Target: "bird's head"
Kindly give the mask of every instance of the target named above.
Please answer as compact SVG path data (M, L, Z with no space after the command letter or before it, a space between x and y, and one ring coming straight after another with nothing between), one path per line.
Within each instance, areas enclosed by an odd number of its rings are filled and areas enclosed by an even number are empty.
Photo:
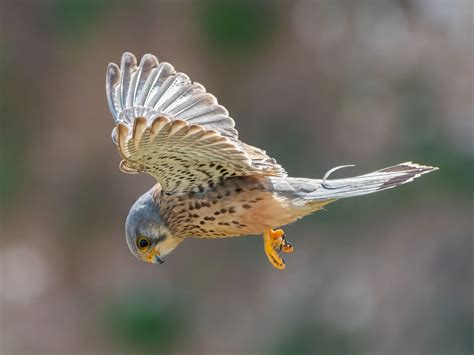
M125 227L126 231L126 240L130 250L134 256L143 261L151 263L164 263L163 257L175 249L182 239L173 236L166 226L160 215L159 205L155 200L153 196L153 188L137 200L131 208L127 218Z

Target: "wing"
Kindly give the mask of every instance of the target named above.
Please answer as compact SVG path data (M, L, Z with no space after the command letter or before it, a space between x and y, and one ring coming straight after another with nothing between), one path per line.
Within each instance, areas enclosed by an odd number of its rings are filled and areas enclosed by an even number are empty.
M109 107L117 124L121 122L131 127L136 117L145 117L150 120L161 115L174 119L184 120L190 124L198 124L207 129L214 129L226 137L237 138L238 134L234 127L234 120L228 116L228 112L223 106L219 105L216 98L207 92L201 84L192 82L186 74L177 72L171 64L165 62L159 63L156 57L150 54L144 54L139 66L134 55L130 53L124 53L121 62L121 69L114 63L109 64L107 73L106 86Z
M153 55L147 54L142 58L139 67L133 54L125 53L122 57L121 68L111 62L108 67L106 85L109 107L115 119L116 125L111 136L118 147L123 159L120 166L122 171L131 173L146 172L155 177L162 186L163 190L169 193L191 191L199 191L228 177L253 175L286 176L284 170L262 150L239 141L233 119L229 117L226 109L218 103L214 96L206 92L204 87L197 83L192 83L186 74L177 73L169 63L160 63Z

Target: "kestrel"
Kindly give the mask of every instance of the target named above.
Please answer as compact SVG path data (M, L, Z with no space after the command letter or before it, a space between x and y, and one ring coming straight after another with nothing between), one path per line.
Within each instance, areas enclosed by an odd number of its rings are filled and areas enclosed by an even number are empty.
M149 263L163 263L163 258L187 238L221 238L251 235L263 235L264 249L271 264L278 269L286 268L280 253L290 253L294 250L281 229L275 229L321 209L328 204L342 198L367 194L393 188L438 168L406 162L360 176L341 179L329 179L330 174L341 167L330 169L322 179L314 179L289 177L283 168L264 151L240 141L232 119L225 108L199 83L193 83L187 75L176 71L170 63L160 62L151 54L144 55L139 64L132 53L123 53L120 67L113 63L109 64L106 77L106 90L109 107L116 123L111 135L122 158L120 169L127 173L147 172L157 180L157 184L139 198L131 208L125 226L127 244L134 256Z

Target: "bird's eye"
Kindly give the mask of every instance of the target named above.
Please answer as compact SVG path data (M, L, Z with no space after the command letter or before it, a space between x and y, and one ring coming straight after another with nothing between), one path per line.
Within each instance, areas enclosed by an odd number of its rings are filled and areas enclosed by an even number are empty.
M144 250L148 248L150 244L148 239L143 237L142 237L138 239L137 244L138 248L142 250Z

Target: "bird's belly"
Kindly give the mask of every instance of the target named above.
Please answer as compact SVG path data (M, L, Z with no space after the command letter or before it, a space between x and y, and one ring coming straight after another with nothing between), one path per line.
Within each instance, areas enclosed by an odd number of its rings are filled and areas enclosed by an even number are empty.
M191 209L188 212L188 218L184 220L190 224L186 227L193 237L211 238L228 237L258 234L262 233L267 229L272 228L272 220L275 215L278 215L282 212L277 210L279 206L274 204L272 193L266 192L259 192L251 195L244 193L239 194L238 198L224 198L219 201L204 199L197 199L190 202Z
M303 212L296 209L284 198L273 192L265 179L256 179L240 178L225 183L203 194L191 194L174 208L172 212L178 217L168 219L169 223L176 233L185 237L218 238L260 234L269 229L289 223L302 216Z

